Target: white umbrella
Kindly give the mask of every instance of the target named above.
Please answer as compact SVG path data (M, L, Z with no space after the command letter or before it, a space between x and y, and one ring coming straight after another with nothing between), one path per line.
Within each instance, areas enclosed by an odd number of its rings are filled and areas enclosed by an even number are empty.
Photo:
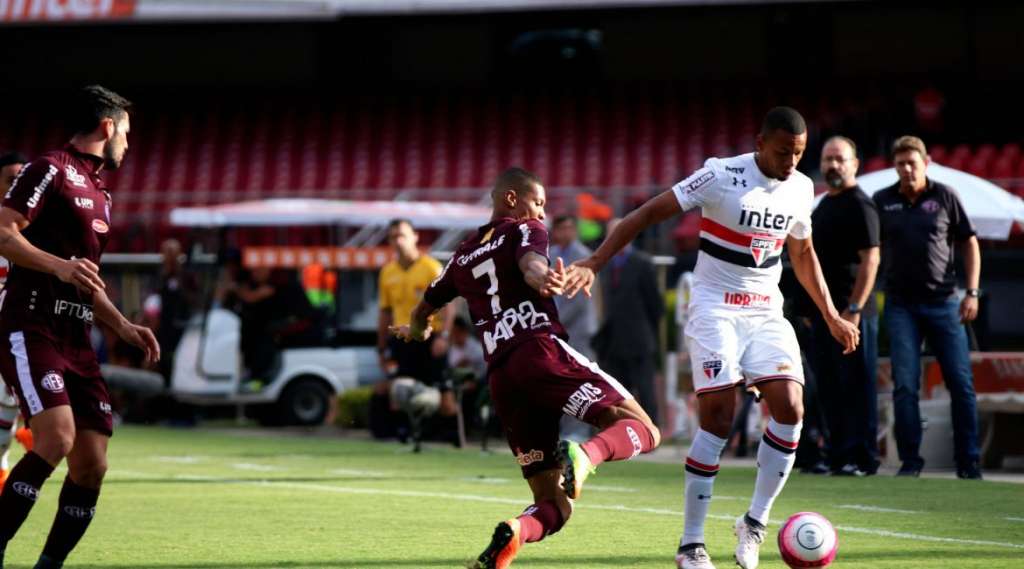
M1024 200L1006 191L1000 187L982 178L932 162L927 169L927 178L949 185L958 193L968 216L974 224L979 238L1007 240L1015 221L1024 224ZM863 175L857 178L858 184L869 196L878 191L898 182L898 176L893 168L883 170Z

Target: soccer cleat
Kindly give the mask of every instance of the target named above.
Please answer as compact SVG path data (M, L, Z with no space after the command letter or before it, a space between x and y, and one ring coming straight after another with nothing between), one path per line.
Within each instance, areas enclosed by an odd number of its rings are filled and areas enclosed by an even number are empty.
M32 451L33 447L33 436L31 430L25 427L22 427L16 430L15 436L16 440L25 448L26 452Z
M8 469L0 469L0 495L3 491L3 486L4 486L8 477L9 473Z
M734 527L734 532L738 540L738 544L735 553L736 564L743 569L757 569L759 562L759 549L765 538L766 531L764 526L750 519L746 515L742 515L737 520Z
M704 544L691 544L680 547L675 558L678 569L715 569L714 565L711 561Z
M577 499L581 493L583 484L588 476L596 472L587 454L578 443L566 440L559 441L557 452L558 458L562 465L563 473L562 487L570 499Z
M467 566L467 569L505 569L509 567L520 549L520 523L518 519L514 518L498 524L494 531L490 544L479 556L476 561Z

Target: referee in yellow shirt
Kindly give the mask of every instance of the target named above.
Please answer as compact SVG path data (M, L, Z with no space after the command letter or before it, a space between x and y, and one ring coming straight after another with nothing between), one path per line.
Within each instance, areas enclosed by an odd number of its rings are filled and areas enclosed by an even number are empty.
M388 242L396 250L397 258L383 266L379 276L379 316L377 346L382 368L388 377L402 376L414 378L428 384L441 384L444 367L444 357L447 347L441 313L435 316L430 324L437 333L431 342L404 342L389 335L389 326L409 325L411 313L432 281L441 273L442 265L436 260L421 253L418 247L418 235L409 220L400 218L391 221L388 226Z

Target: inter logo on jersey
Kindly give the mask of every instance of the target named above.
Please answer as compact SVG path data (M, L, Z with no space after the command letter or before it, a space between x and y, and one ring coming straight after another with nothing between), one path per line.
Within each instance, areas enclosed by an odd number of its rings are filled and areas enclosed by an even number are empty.
M760 266L769 255L775 250L777 241L773 236L752 236L750 246L750 252L754 259L756 266Z
M715 379L722 369L723 367L723 363L721 359L715 359L711 360L705 360L702 365L705 376L709 379Z

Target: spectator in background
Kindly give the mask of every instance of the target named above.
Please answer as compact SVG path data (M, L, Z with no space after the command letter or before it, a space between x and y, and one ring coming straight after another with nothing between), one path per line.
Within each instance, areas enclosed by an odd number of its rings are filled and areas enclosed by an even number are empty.
M160 302L158 326L156 336L164 355L159 364L160 373L164 376L165 384L169 386L173 368L174 352L195 309L198 296L198 283L193 273L185 270L181 263L182 247L176 239L168 239L161 244L162 266L160 278L159 298Z
M568 344L591 360L596 360L591 343L598 326L596 305L584 295L578 295L572 298L557 295L554 299L560 319L568 334ZM569 214L555 217L551 225L549 257L553 262L560 257L566 266L591 254L591 250L584 246L578 239L577 219ZM587 424L571 416L564 415L561 420L561 438L579 441L588 440L592 434L592 428Z
M843 318L861 329L861 342L853 353L843 355L843 346L833 340L827 325L818 311L811 310L812 333L809 360L814 372L827 427L830 469L834 475L874 475L878 469L876 369L877 363L877 308L872 292L880 258L878 212L873 202L858 186L855 177L859 166L855 142L842 136L833 136L823 145L820 168L828 190L813 213L814 245L833 303Z
M635 394L654 424L658 425L658 399L655 388L656 360L658 356L659 323L664 311L663 301L659 292L654 264L648 255L635 249L632 245L627 245L609 261L607 270L601 273L600 284L603 294L604 320L593 341L600 367L623 384L629 392ZM617 218L608 223L608 235L621 220Z
M938 361L952 401L952 417L958 478L980 479L977 411L965 324L977 317L981 258L975 229L954 189L926 177L929 158L922 139L911 136L897 138L892 147L892 158L899 178L899 182L874 194L881 222L883 263L887 298L885 312L889 336L894 390L895 435L902 464L899 475L918 476L925 463L919 452L922 434L919 404L921 340L926 338ZM953 242L962 244L967 291L962 301L957 302Z
M270 268L260 267L251 271L249 280L237 287L237 295L241 303L241 347L244 364L248 371L242 386L244 390L257 391L265 387L272 380L280 365L280 349L284 347L315 344L317 317L301 286L293 276L280 272L274 273Z
M0 189L5 193L13 184L14 180L27 162L27 158L22 154L18 152L10 152L0 156Z

